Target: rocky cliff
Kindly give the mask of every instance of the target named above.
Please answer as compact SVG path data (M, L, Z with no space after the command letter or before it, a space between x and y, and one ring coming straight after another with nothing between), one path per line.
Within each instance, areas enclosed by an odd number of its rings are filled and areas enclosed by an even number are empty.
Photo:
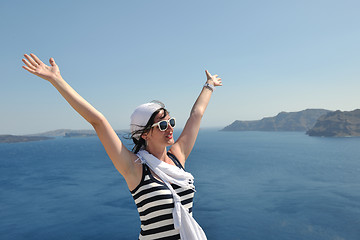
M296 112L280 112L277 116L264 118L260 120L250 121L241 121L237 120L228 126L221 130L223 131L304 131L304 132L312 128L316 122L319 117L326 114L330 112L329 110L321 109L307 109L302 111Z
M312 136L337 137L360 136L360 109L357 109L353 111L340 111L330 112L323 116L318 119L314 127L307 131L307 135Z

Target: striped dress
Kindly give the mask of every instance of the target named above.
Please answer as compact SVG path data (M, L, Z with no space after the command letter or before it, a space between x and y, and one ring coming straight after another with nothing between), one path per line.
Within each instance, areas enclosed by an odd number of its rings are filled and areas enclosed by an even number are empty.
M140 240L145 239L149 239L153 240L158 239L180 239L179 231L174 228L174 224L172 212L174 207L174 201L171 192L163 182L155 178L147 165L143 163L143 172L140 184L133 190L131 192L138 210L140 216L141 226L141 231L139 237ZM190 189L186 189L174 184L171 184L176 193L180 196L182 205L192 214L194 191ZM168 153L168 155L178 167L182 168L180 163L173 154Z

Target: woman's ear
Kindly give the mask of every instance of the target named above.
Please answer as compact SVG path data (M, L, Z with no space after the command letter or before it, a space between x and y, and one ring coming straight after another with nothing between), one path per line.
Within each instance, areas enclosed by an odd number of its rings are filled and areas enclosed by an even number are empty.
M142 137L146 142L148 134L148 133L144 133L141 135L141 139Z

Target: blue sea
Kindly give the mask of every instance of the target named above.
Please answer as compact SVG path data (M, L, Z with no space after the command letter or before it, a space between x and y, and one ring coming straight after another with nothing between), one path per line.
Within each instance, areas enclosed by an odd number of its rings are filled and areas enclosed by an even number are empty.
M196 144L186 164L186 169L194 175L197 192L194 201L194 217L203 228L209 239L280 240L360 240L360 138L327 138L311 137L299 132L223 132L212 129L201 129ZM87 138L58 138L46 141L6 144L0 144L0 239L30 240L49 239L55 240L78 239L137 239L140 228L140 223L137 210L123 177L116 171L97 137Z

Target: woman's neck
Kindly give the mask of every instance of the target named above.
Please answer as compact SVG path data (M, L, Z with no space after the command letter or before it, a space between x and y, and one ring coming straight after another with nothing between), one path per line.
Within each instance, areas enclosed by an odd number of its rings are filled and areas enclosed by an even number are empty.
M167 151L166 147L164 148L157 148L149 146L147 146L146 150L160 160L164 162L167 162L168 164L169 157L167 155Z

